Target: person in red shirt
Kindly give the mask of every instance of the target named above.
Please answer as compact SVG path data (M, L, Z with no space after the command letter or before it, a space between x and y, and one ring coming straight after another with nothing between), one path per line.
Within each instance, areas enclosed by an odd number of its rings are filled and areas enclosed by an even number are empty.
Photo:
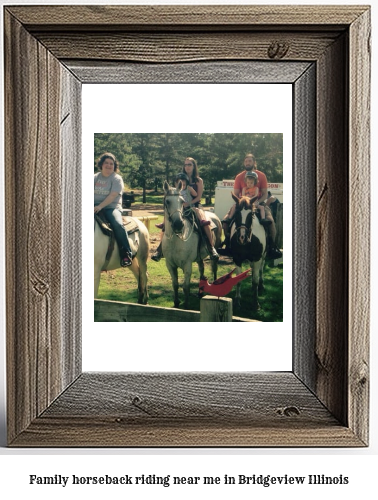
M245 170L238 174L235 178L233 191L236 196L241 197L243 189L247 187L245 179L247 171L253 171L257 173L258 177L257 186L259 190L259 196L258 203L260 204L264 203L268 196L267 181L266 175L262 172L256 169L256 161L254 155L250 153L245 156L244 163ZM265 207L265 218L272 222L267 228L267 259L276 259L282 257L282 252L275 246L276 229L272 214L269 207ZM223 245L229 248L230 238L230 224L232 221L235 210L235 205L233 205L222 221L225 238Z

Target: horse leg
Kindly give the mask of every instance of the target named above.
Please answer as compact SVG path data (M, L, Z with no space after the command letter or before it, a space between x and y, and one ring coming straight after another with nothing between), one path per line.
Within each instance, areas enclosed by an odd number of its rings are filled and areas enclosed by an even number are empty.
M101 270L104 263L105 262L100 261L98 257L96 261L96 256L95 254L94 271L94 296L95 300L98 296L98 293L101 275Z
M236 286L236 290L234 302L236 307L240 308L241 304L241 282L239 281ZM237 266L236 269L236 275L240 274L242 271L242 267Z
M206 277L204 273L204 262L200 257L197 261L200 276L200 280L202 279L206 279Z
M166 260L166 265L170 274L172 280L172 284L174 296L174 307L178 309L180 302L179 303L178 292L178 268L173 265Z
M192 271L192 263L188 262L185 267L184 270L184 281L183 285L184 297L184 308L188 310L189 304L190 284L191 277Z
M101 274L101 270L96 269L96 267L95 266L94 273L94 298L96 299L98 296L98 292L100 281Z
M260 272L261 261L257 262L254 262L252 266L252 310L257 311L260 307L258 301L258 288L259 284Z
M133 258L132 265L128 267L133 273L138 284L138 304L147 304L148 295L147 292L147 287L146 270L143 270L141 264L137 258Z
M265 291L264 281L263 277L264 261L265 260L261 260L261 264L259 270L259 277L258 292L259 294Z
M212 259L211 262L212 271L213 277L214 282L217 278L218 261L214 259Z
M138 286L140 303L143 304L147 304L148 302L149 295L148 294L148 288L147 267L147 262L143 260L138 260L139 264L139 279Z

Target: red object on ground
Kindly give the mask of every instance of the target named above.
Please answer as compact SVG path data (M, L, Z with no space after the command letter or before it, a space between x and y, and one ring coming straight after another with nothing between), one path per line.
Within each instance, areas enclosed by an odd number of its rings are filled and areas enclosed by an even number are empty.
M249 269L233 277L232 276L236 268L235 268L227 274L217 279L213 283L209 284L208 280L200 280L199 285L199 290L210 294L215 296L222 297L228 294L237 283L241 281L247 277L251 270Z

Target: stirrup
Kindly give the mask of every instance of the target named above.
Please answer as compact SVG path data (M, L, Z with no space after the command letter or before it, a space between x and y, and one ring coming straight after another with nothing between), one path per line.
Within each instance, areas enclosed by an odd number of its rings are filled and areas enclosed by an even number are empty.
M213 260L219 260L219 256L215 248L213 247L212 246L209 250L210 259Z
M157 254L156 253L152 255L151 258L153 261L158 262L161 260L162 256L163 255Z
M278 259L282 257L282 253L279 249L275 248L270 248L267 254L267 258L270 259Z
M126 255L127 256L124 256L120 263L121 267L128 267L132 265L132 261L130 256Z
M155 262L159 262L161 259L163 255L162 256L162 251L161 244L159 244L159 245L155 252L151 257L151 259L155 261Z

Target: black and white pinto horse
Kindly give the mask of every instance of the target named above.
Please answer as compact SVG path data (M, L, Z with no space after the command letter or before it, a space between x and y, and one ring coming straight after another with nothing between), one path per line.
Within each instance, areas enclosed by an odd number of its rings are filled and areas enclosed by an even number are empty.
M171 276L174 295L174 307L178 307L180 302L178 296L178 268L182 269L184 273L184 281L183 285L184 297L184 307L188 308L191 275L192 273L192 263L197 262L200 274L200 279L204 278L204 260L208 254L208 250L203 238L195 228L193 222L189 221L184 215L184 199L180 196L181 184L181 180L176 188L170 186L165 180L164 185L165 199L164 197L165 230L162 242L162 249L167 268ZM206 211L206 217L215 224L215 228L212 232L214 246L219 248L222 228L220 220L214 213ZM217 278L217 261L211 260L212 271L214 280Z
M233 222L230 229L230 247L233 260L237 268L238 275L242 270L242 262L249 261L252 271L252 306L253 310L259 309L258 297L258 293L264 290L263 280L263 270L266 252L266 233L255 212L254 202L257 198L251 199L247 197L239 198L232 193L232 196L236 204L236 208ZM236 288L235 302L236 306L240 307L240 289L241 285L239 281Z

